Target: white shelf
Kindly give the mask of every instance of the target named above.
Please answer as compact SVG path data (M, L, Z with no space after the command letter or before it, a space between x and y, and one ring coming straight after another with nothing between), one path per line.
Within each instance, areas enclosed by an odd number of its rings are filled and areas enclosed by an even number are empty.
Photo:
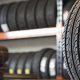
M0 40L5 40L12 39L16 39L29 38L40 37L53 36L58 34L56 33L59 33L62 29L63 31L63 26L62 28L58 28L55 27L51 28L46 28L40 29L26 30L16 31L8 32L2 33L4 32L0 33Z

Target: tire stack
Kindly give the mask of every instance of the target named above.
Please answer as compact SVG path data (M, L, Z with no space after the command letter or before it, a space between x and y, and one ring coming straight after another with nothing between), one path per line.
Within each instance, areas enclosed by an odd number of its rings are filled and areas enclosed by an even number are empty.
M9 57L8 62L6 64L8 65L8 69L7 70L9 71L6 71L10 74L11 74L15 75L13 74L22 75L34 76L39 79L55 79L56 77L56 50L50 48L46 48L44 49L43 49L39 51L35 52L21 53L22 54L18 53L10 54ZM62 73L66 75L62 75L67 79L69 79L69 77L67 73L65 65L64 66L64 72Z
M19 30L34 29L39 28L43 28L52 27L56 25L56 0L28 0L30 1L25 1L12 3L0 5L0 31L6 32Z

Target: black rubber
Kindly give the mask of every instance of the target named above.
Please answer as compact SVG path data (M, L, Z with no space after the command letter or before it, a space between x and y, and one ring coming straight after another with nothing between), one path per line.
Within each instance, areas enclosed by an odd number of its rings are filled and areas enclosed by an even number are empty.
M12 4L7 4L2 8L0 20L1 21L1 27L2 29L4 32L8 32L9 30L9 28L7 24L7 16L8 10L11 5ZM6 27L4 27L2 25L6 25ZM7 30L6 31L6 29L7 29ZM2 27L3 27L3 28L2 28Z
M17 16L17 12L18 6L22 3L13 3L10 8L9 8L7 17L8 21L8 25L10 29L10 31L14 31L19 30L17 23L17 18L16 20Z
M57 12L57 6L56 8L57 4L56 6L56 0L48 0L48 2L46 8L46 15L45 13L46 17L46 20L49 27L55 27L56 25Z
M28 56L24 66L24 71L25 75L32 75L33 74L32 71L32 63L35 53L33 52L32 52L28 53L27 57ZM26 69L28 72L26 74Z
M7 66L7 71L5 72L9 73L9 66L11 61L15 54L9 53L8 61L5 63Z
M27 6L26 14L26 18L29 29L33 29L38 28L37 25L36 18L35 20L36 14L35 16L36 12L36 8L39 0L32 0L28 3L30 4Z
M33 75L39 78L41 78L40 69L40 63L42 58L45 54L47 51L51 50L53 49L48 48L46 49L44 49L36 53L33 59L32 66Z
M64 7L64 13L66 11L70 11L70 10L75 2L77 0L70 0Z
M51 58L49 62L49 75L50 79L55 79L56 78L56 58L56 54L54 53ZM53 62L53 65L55 65L50 67L51 61L54 61L55 61L55 62Z
M36 18L37 24L39 28L43 28L48 27L45 17L46 17L45 12L46 14L45 10L46 12L46 7L48 0L39 0L39 1L36 8Z
M23 30L28 29L27 24L25 19L26 17L26 9L28 2L26 1L24 2L22 2L19 6L17 12L17 25L18 23L19 30Z
M16 75L16 66L21 55L22 57L22 54L21 54L15 54L9 64L9 74L14 74L15 73ZM12 72L14 73L10 73L10 70L14 71Z
M44 71L41 71L41 76L43 79L49 79L50 77L49 77L49 61L50 61L50 59L55 52L55 50L52 49L52 50L50 50L46 52L41 61L43 60L45 60L44 66L40 66L40 67L44 67L45 68ZM44 66L45 66L45 67Z
M71 0L63 0L63 8L67 3Z
M79 53L80 47L79 42L80 44L79 40L80 42L79 38L80 40L80 32L79 34L80 30L80 0L77 0L75 4L73 6L70 12L67 22L65 24L65 28L63 36L63 51L65 62L67 66L67 69L70 76L71 80L80 80L80 66L79 68L80 64L80 53L79 55L80 51Z
M76 0L71 0L64 6L63 11L63 18L64 22L63 23L67 20L67 16L69 15L69 12ZM67 14L67 15L66 16L66 14Z
M22 56L20 56L17 62L16 69L16 74L24 74L23 72L24 68L24 65L27 58L28 57L26 53L23 53ZM22 73L18 73L18 70L22 71L20 72Z
M3 6L5 5L0 5L0 19L1 17L2 8L5 7ZM1 26L1 19L0 21L0 32L3 32Z

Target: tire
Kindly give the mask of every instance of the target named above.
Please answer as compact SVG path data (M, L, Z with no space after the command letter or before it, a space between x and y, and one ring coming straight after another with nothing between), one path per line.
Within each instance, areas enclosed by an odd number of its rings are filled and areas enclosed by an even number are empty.
M0 68L8 59L8 49L6 47L0 46Z
M80 6L80 1L78 0L77 0L75 4L73 6L71 10L67 21L65 25L65 29L63 35L63 51L65 62L66 63L68 72L70 76L71 80L80 80L80 67L79 69L80 63L79 46L80 46L79 43L79 30L80 30L79 26L80 22L80 18L79 13L80 15L80 8L79 10Z
M21 75L25 73L23 73L24 67L25 61L26 61L28 57L26 53L22 53L22 54L19 58L17 62L16 69L16 74Z
M45 13L46 9L46 7L48 0L39 0L39 1L36 8L36 19L38 27L39 28L44 28L48 27L46 20L46 17L45 19L46 16L45 15L46 11Z
M50 78L49 75L49 63L50 59L55 51L55 50L52 49L52 50L47 51L43 57L40 64L41 66L40 65L41 77L44 79L49 79Z
M15 54L9 53L8 61L5 63L7 66L7 71L5 72L9 73L9 66L12 59Z
M49 62L49 75L50 79L56 79L56 54L54 53L51 58Z
M26 14L26 18L29 30L30 29L34 29L38 28L37 25L36 18L35 20L36 14L35 16L36 12L36 8L39 0L32 0L28 3L30 4L27 6Z
M11 5L12 4L6 4L6 6L5 4L3 8L2 8L0 22L1 20L1 27L4 33L5 32L9 32L10 30L7 24L7 16L8 10Z
M25 75L29 75L29 76L33 75L32 70L32 63L35 53L33 52L32 52L28 53L27 57L28 56L24 66L24 71Z
M17 16L17 12L18 6L22 3L13 3L10 8L9 8L7 17L8 21L8 25L10 29L10 31L14 31L19 30L17 23L17 18L16 20Z
M22 57L22 54L15 54L11 60L9 64L9 74L16 74L16 67L18 66L16 66L21 55Z
M25 17L26 19L26 9L28 2L27 0L26 2L22 2L19 6L17 10L17 22L19 29L20 30L24 30L28 29L26 21Z
M41 78L40 69L40 65L42 58L45 54L47 51L51 50L53 49L48 48L50 49L44 49L36 53L33 59L32 66L33 75L39 78Z
M49 75L50 79L56 79L56 73L57 75L56 66L56 52L54 52L54 53L50 59L49 62ZM70 78L67 72L67 70L66 66L64 62L64 59L63 61L63 75L64 79L70 80Z
M5 5L0 5L0 19L1 17L2 8L5 7L3 6ZM3 32L1 26L1 19L0 21L0 32Z
M55 27L56 25L57 12L57 6L56 8L57 4L56 6L56 0L48 0L48 2L46 8L46 15L45 13L46 17L46 20L49 27ZM46 27L47 27L47 26L46 25Z

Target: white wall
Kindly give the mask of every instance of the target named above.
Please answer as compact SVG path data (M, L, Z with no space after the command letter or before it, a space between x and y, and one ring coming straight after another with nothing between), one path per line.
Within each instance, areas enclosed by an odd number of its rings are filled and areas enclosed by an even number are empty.
M15 40L4 41L0 41L0 45L5 46L9 49L10 52L24 52L31 51L35 51L39 50L43 48L52 48L56 49L56 38L54 37L46 37L44 38L39 38L29 39Z

